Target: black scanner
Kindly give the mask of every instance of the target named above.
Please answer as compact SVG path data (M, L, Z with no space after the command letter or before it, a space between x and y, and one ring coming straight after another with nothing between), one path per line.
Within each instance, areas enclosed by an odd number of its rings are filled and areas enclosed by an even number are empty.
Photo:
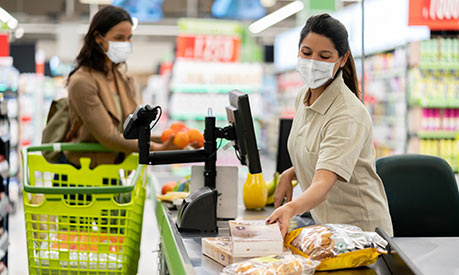
M218 193L216 189L205 186L192 192L188 197L184 199L179 210L176 223L180 231L195 232L216 232L217 228L216 223L217 219L216 210Z

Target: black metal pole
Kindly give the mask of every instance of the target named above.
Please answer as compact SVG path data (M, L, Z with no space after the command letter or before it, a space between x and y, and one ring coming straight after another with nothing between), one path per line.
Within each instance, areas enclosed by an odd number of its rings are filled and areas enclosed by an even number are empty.
M145 164L154 165L181 163L204 162L207 158L207 153L203 148L198 150L182 150L172 151L150 152L148 155L148 162Z
M205 186L215 189L216 185L216 162L217 158L216 137L216 118L213 116L206 116L205 121L205 125L204 138L205 140L204 145L204 149L207 153L209 157L205 160L204 173L204 180Z
M148 164L149 153L150 149L150 129L148 124L147 126L145 126L139 130L138 144L139 154L139 164Z

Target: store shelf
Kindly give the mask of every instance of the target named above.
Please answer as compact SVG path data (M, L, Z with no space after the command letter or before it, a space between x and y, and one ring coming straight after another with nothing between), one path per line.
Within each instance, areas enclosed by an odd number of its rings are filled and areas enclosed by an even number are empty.
M405 117L403 116L388 116L372 115L374 123L378 123L382 122L392 124L401 124L405 123Z
M421 69L426 70L459 70L459 63L455 63L449 62L448 63L436 62L429 63L425 62L426 63L422 63L417 66Z
M402 77L405 75L406 71L406 69L404 68L393 68L395 69L386 70L374 71L368 72L368 76L369 78L374 80L381 79L385 79L398 77Z
M256 90L253 86L244 86L233 84L235 85L218 85L198 84L171 84L171 92L192 93L227 93L232 90L237 89L244 92L249 94L256 92L257 88Z
M459 100L457 99L413 99L415 100L410 100L410 104L413 105L419 106L425 108L459 108Z
M455 139L459 132L455 131L421 131L419 132L418 133L418 137L424 139Z

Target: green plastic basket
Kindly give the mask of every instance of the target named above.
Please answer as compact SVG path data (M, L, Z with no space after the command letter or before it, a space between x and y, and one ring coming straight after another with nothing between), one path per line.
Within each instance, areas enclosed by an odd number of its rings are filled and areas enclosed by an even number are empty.
M137 270L140 253L140 243L147 178L145 166L138 164L138 155L131 154L120 165L100 165L93 169L89 169L90 159L85 158L79 159L82 167L78 169L68 164L49 164L40 152L47 151L110 151L97 144L80 144L62 143L28 147L22 149L23 173L23 193L29 274L137 274Z

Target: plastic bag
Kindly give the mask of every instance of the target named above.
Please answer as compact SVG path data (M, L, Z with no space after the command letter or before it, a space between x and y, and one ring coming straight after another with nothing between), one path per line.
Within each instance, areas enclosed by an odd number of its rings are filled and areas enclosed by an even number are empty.
M312 275L315 271L315 267L319 265L321 262L304 258L300 256L290 254L281 255L264 257L251 259L246 261L230 265L224 268L222 274L253 275Z
M379 255L387 253L385 249L387 245L387 241L374 232L365 232L356 226L340 224L326 224L322 225L314 225L294 230L287 235L285 239L285 245L294 253L313 260L318 260L322 262L317 268L317 270L331 270L347 268L352 268L370 265L376 262Z

